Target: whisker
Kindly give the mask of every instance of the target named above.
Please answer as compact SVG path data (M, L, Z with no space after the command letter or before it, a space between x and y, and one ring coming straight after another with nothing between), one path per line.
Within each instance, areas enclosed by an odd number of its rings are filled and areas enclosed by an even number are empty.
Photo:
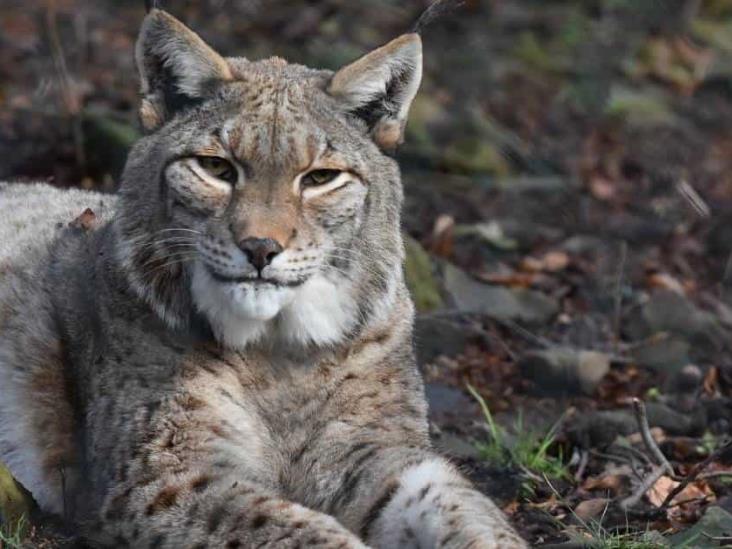
M172 232L176 231L193 233L194 234L199 235L203 235L204 234L200 231L195 230L186 228L167 228L157 231L155 232L157 233Z
M177 261L187 261L192 259L196 259L199 255L187 252L177 252L168 256L158 259L167 262L160 265L156 264L156 260L151 260L145 263L140 266L143 270L143 272L147 272L151 270L151 269L144 269L151 266L153 270L157 269L162 268L169 264L173 264Z
M154 268L143 271L142 276L147 277L151 276L159 271L170 267L177 264L183 264L187 262L192 259L195 259L195 255L194 257L180 257L168 262L164 263L163 265L155 266Z

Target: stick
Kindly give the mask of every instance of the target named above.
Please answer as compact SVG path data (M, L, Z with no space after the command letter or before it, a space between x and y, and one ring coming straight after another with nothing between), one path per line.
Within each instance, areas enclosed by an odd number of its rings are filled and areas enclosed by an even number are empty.
M622 309L622 287L627 256L627 242L622 241L620 249L620 256L614 296L614 311L613 326L615 341L615 349L617 353L620 338L620 329Z
M655 467L636 490L629 496L623 500L622 500L620 505L623 510L625 510L637 504L646 493L666 472L665 466L660 465Z
M632 399L633 409L644 444L659 465L661 465L670 476L676 476L673 468L661 451L652 436L648 422L644 402L637 398Z
M581 481L584 476L585 471L589 461L589 452L585 451L580 451L580 461L577 469L575 473L574 477L576 481Z
M412 28L412 32L421 34L424 29L436 20L463 6L465 2L462 0L434 0L420 16Z
M732 447L732 439L719 448L714 451L701 462L694 467L690 472L667 496L662 503L661 508L666 508L677 494L678 494L691 482L697 478L702 471L720 455Z

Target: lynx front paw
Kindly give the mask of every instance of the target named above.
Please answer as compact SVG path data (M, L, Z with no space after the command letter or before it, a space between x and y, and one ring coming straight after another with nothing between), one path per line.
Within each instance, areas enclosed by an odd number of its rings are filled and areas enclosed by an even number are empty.
M402 473L396 493L373 526L370 539L374 546L385 549L400 547L412 549L521 549L527 547L525 543L511 527L494 503L475 490L445 461L435 458L408 469Z

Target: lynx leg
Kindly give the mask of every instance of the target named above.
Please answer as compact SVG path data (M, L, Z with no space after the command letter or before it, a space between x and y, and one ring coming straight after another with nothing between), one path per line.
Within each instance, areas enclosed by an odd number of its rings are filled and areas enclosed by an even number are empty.
M512 529L494 503L474 489L442 458L434 457L404 470L399 477L398 486L392 497L370 529L368 541L375 547L384 548L394 547L428 549L436 548L455 549L461 548L482 549L515 549L526 548L525 544Z
M254 483L236 481L234 476L214 477L205 473L176 475L175 479L136 489L122 489L107 500L100 527L104 529L106 539L99 541L119 547L196 548L212 547L233 548L282 547L308 547L350 549L364 548L363 543L343 527L332 517L286 500Z

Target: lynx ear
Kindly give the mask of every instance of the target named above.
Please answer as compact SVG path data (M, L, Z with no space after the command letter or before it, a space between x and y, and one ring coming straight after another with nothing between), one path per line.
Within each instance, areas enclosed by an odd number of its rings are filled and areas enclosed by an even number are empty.
M152 9L143 22L136 46L135 56L141 79L142 102L140 109L140 118L145 129L153 130L161 125L180 109L200 101L216 82L233 79L229 67L225 60L205 43L200 37L172 16L158 9Z
M408 111L420 85L422 72L422 44L418 34L405 34L377 49L338 71L333 77L328 88L329 93L343 102L348 111L364 119L371 130L373 138L377 145L386 150L393 149L402 142Z

